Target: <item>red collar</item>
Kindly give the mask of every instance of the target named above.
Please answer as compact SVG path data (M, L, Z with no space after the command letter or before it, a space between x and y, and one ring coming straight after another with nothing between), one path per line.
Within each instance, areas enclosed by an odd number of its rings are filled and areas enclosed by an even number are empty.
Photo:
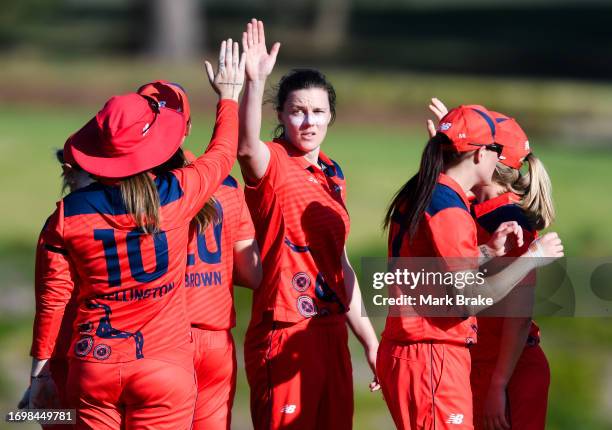
M312 164L304 157L305 153L299 150L293 145L285 140L276 137L273 141L276 143L281 145L286 150L288 155L293 159L304 169L308 169L315 166ZM333 169L336 174L336 168L332 160L320 149L318 157L319 166Z
M485 201L481 203L477 203L473 205L474 214L477 219L484 215L493 211L496 209L506 205L515 204L520 202L520 197L516 194L511 192L507 192L498 196Z
M453 179L449 176L443 173L441 173L438 178L437 182L450 188L458 194L468 209L470 208L470 202L466 194L460 185Z

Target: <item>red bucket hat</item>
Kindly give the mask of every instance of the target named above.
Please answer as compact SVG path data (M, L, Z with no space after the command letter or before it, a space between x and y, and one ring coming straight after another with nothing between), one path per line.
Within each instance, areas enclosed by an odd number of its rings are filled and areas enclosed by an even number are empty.
M159 165L171 158L183 141L186 128L186 121L182 113L175 110L162 107L154 100L135 93L115 96L108 100L102 109L83 127L69 138L63 148L66 161L73 160L88 173L105 178L121 178L141 173Z
M164 107L182 112L186 121L190 121L190 104L185 89L179 84L163 80L158 80L142 85L137 91L137 93L146 96L151 97L159 103L160 107Z
M458 152L465 152L477 150L475 146L495 144L496 126L492 114L484 107L480 105L462 105L449 111L440 121L436 132L444 134L451 140L453 148Z
M511 168L520 169L525 158L531 151L527 135L525 133L516 120L498 112L491 112L495 119L497 126L496 143L502 145L502 156L499 158L501 163Z

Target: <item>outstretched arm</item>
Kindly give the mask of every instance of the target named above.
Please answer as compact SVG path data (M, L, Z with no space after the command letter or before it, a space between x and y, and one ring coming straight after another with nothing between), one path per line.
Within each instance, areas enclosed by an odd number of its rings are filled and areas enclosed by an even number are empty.
M267 78L273 69L280 46L278 42L273 45L269 53L267 52L263 22L253 19L247 26L247 30L243 33L242 40L243 50L246 54L246 74L247 80L243 97L240 107L240 131L238 157L242 172L246 181L255 182L263 177L267 169L270 158L270 153L268 148L260 139L263 97Z

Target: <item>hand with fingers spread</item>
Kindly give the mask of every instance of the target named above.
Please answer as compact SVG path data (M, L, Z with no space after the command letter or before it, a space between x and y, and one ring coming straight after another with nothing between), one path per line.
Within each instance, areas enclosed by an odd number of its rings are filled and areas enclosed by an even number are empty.
M221 44L219 55L219 63L216 74L213 72L213 68L210 62L206 61L205 64L207 74L210 84L221 99L231 99L237 101L241 90L244 84L245 72L245 64L246 58L244 53L240 56L239 49L239 45L231 39L224 40Z
M244 53L246 53L246 72L247 78L251 81L265 81L272 71L280 48L280 42L274 43L269 53L268 53L265 40L264 23L253 18L247 25L247 29L242 35L242 44Z
M434 97L431 101L429 105L429 109L436 117L439 122L448 112L447 107L438 99ZM429 119L427 121L427 127L430 137L436 136L436 127L433 121Z

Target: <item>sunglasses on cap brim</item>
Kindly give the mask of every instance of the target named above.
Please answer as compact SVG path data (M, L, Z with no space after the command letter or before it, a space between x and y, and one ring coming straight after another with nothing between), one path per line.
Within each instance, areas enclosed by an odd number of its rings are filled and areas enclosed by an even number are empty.
M486 144L476 144L470 143L470 145L475 146L483 147L488 150L495 152L500 160L507 158L502 155L503 149L503 145L497 144L498 143Z

